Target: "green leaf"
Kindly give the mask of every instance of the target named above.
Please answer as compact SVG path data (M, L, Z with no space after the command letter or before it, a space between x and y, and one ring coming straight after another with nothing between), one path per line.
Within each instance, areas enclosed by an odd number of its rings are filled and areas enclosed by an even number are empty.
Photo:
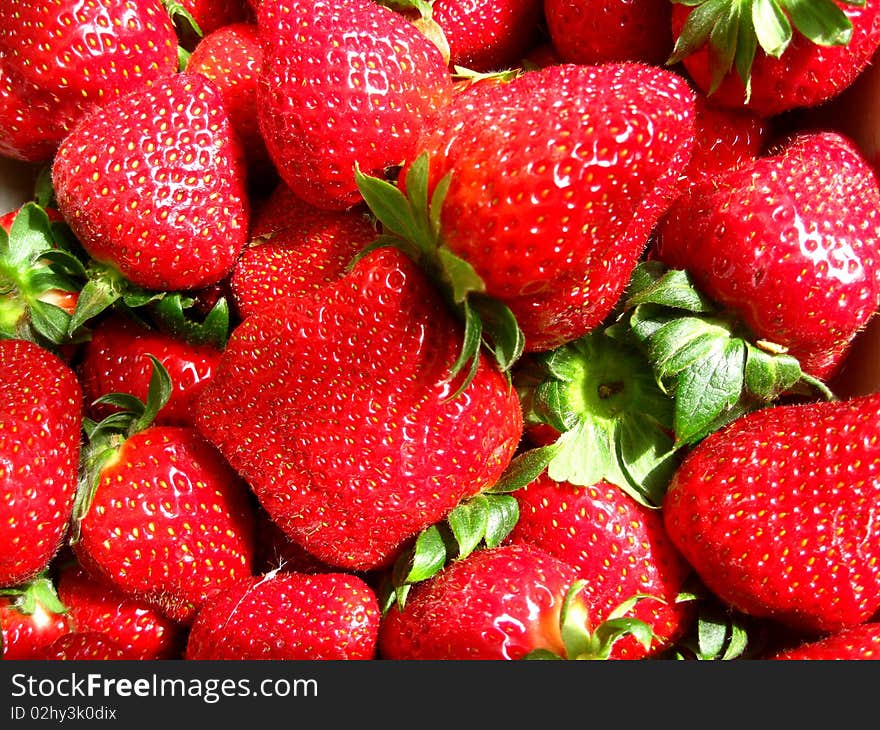
M694 5L694 9L689 15L675 43L670 58L666 61L667 65L674 65L706 44L712 31L716 24L720 15L724 14L728 7L728 0L708 0L700 3L686 3Z
M89 277L79 294L76 308L70 320L68 327L68 334L72 334L111 306L122 297L124 282L120 274L109 267L94 266L89 271Z
M485 536L488 524L489 507L486 498L479 495L472 499L462 502L449 513L447 520L458 547L457 559L462 559L471 553L481 542Z
M559 453L562 447L559 443L555 443L527 450L514 457L496 484L489 488L488 492L494 494L503 494L515 491L529 484L540 476L546 469L550 463Z
M684 270L639 266L634 272L631 287L632 293L627 297L626 308L631 309L643 304L655 304L695 313L710 313L716 311L716 307L711 300L700 292L689 273Z
M167 403L172 393L173 388L169 374L160 361L154 355L148 355L152 363L152 372L148 388L148 392L143 411L133 424L129 434L139 433L152 424L157 414Z
M792 36L792 28L788 18L776 0L752 0L752 22L758 43L765 53L779 59L790 43Z
M446 280L449 284L453 302L459 305L464 305L469 295L474 292L485 292L485 285L470 263L455 254L444 245L436 249L440 264Z
M355 175L356 184L362 196L370 209L385 229L404 239L416 243L420 239L419 228L413 219L411 207L407 197L393 184L385 180L362 173L356 166Z
M797 383L802 378L803 374L797 359L784 354L771 354L747 342L745 372L745 384L749 391L763 401L770 401L774 400Z
M409 570L404 579L405 583L416 583L427 579L436 574L445 564L447 557L447 551L446 544L437 525L432 525L422 531L417 537L411 558L412 562Z
M486 527L484 537L484 543L487 548L497 547L504 541L514 528L519 518L519 504L515 497L504 494L486 494L488 509Z
M840 7L831 0L779 0L788 13L792 23L797 30L815 44L823 46L839 46L846 45L850 42L853 30L851 21Z
M525 338L512 311L500 300L472 293L470 299L472 307L478 311L482 324L483 342L492 353L496 363L502 372L509 372L522 356L525 344Z
M176 28L179 33L192 33L199 37L203 36L202 30L194 18L184 5L177 0L162 0L162 3Z
M221 351L225 346L230 333L230 313L226 297L220 297L205 317L200 322L197 316L187 313L194 306L194 300L175 291L151 302L151 310L158 325L165 331L174 336L193 344L212 346Z
M30 305L30 316L32 325L35 331L52 343L62 343L69 340L68 332L71 316L64 310L53 304L37 300Z

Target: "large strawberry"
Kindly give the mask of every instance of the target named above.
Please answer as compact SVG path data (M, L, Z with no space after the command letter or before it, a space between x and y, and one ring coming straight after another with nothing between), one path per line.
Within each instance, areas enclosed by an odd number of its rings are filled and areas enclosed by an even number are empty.
M356 165L373 175L384 176L386 168L398 165L413 154L420 129L425 121L449 100L453 87L441 52L404 17L370 0L264 0L259 7L258 23L265 53L257 112L269 152L282 177L296 194L319 208L346 208L360 200L354 177Z
M139 286L157 290L195 289L217 282L229 272L247 236L249 207L246 192L245 164L240 143L234 133L220 95L211 82L200 74L181 73L141 90L127 94L82 119L60 145L51 169L59 209L90 256Z
M843 629L839 632L781 650L768 657L772 660L805 661L821 661L836 660L840 661L873 660L880 658L880 623L870 622Z
M60 547L70 519L77 485L81 438L82 410L82 391L73 370L56 355L29 341L0 338L0 546L0 586L12 586L34 577L44 569Z
M880 607L880 562L877 555L877 525L880 500L880 395L875 394L849 400L766 407L740 418L705 438L688 454L672 480L662 508L668 536L700 576L704 584L723 601L746 614L770 619L802 631L829 633L867 621Z
M838 368L851 340L880 306L880 191L873 171L851 142L837 133L799 134L772 153L694 186L673 206L659 229L655 255L666 265L687 270L703 293L738 319L756 340L762 340L796 358L805 372L818 378L828 378Z
M682 77L660 68L640 64L568 65L527 72L507 83L492 81L474 83L461 93L425 131L418 145L428 162L431 222L409 222L395 201L367 200L388 231L409 238L416 232L420 249L441 268L455 255L449 275L454 284L463 260L470 269L470 290L503 304L514 314L523 333L526 351L548 350L585 334L603 321L615 305L649 239L652 228L681 189L682 175L693 145L694 94ZM408 189L410 173L424 158L411 159L399 182ZM424 206L416 201L412 207L424 218Z
M814 0L804 3L782 0L691 1L673 0L672 29L676 44L669 62L681 61L698 86L720 105L736 108L747 107L759 115L767 117L797 108L814 106L834 97L850 85L868 65L880 42L880 4L858 0Z
M0 154L28 161L49 161L63 138L84 113L136 88L148 86L172 75L178 68L177 38L171 21L160 0L97 0L90 2L15 0L3 0L0 4Z
M349 275L314 292L287 299L273 311L253 313L233 331L217 371L197 401L196 424L247 481L274 521L290 536L323 561L342 567L367 570L389 564L411 536L446 515L459 501L494 484L510 461L523 430L519 400L502 373L480 354L474 372L453 376L463 334L419 269L396 249L379 249L361 259Z
M366 660L375 659L380 613L376 594L360 577L337 572L314 575L275 572L245 579L208 600L199 611L189 635L185 653L186 660Z

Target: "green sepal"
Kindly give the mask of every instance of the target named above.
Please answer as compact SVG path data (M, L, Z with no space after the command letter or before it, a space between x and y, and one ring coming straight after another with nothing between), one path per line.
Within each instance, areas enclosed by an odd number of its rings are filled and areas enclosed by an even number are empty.
M45 209L52 208L57 208L57 203L52 178L52 167L51 163L46 163L39 168L35 177L34 186L33 200L36 204Z
M513 458L503 473L498 482L487 491L494 494L503 494L513 492L526 486L539 477L547 468L550 463L559 453L562 447L557 441L550 444L526 450L522 452Z
M177 0L162 0L162 3L173 23L178 34L193 34L200 38L204 35L202 30L197 22L189 11ZM180 68L186 68L185 65Z
M107 310L118 303L130 309L136 309L158 301L165 297L167 293L144 289L130 282L113 266L92 260L86 268L87 279L79 294L76 308L71 318L68 330L69 335L78 330Z
M489 515L488 497L479 496L473 499L464 501L454 508L446 518L458 546L459 557L463 558L472 553L478 546L487 532Z
M57 594L56 588L47 570L45 570L25 583L15 586L0 588L0 596L5 596L11 598L14 609L23 615L33 615L39 604L48 611L55 614L63 614L67 612L67 608L60 599Z
M208 345L220 350L224 349L230 333L230 314L228 302L225 297L219 298L213 307L201 320L188 314L195 300L175 291L152 301L151 310L153 317L162 330L190 343L198 345Z

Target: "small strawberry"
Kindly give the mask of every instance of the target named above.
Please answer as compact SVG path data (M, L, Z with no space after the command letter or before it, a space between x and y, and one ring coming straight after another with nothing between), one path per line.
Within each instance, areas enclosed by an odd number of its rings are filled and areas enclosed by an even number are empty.
M70 631L69 618L52 582L47 575L41 574L27 583L9 589L0 589L0 660L17 660L33 658L36 653Z
M245 486L217 451L193 427L152 425L153 417L169 397L172 384L158 360L154 360L154 373L146 403L128 394L105 396L106 401L127 409L96 424L90 420L85 423L89 444L83 458L85 475L74 515L73 549L78 560L91 576L108 583L131 600L146 602L176 622L187 624L210 593L251 572L253 549L253 509Z
M667 0L544 0L544 11L548 32L553 46L562 60L569 63L594 64L609 62L634 61L661 66L670 55L673 47L671 28L671 3Z
M534 656L542 658L606 658L617 639L631 631L650 643L650 630L645 634L643 624L626 620L607 624L602 632L589 633L589 612L581 594L576 569L532 545L515 544L475 551L462 560L451 563L433 577L413 588L403 608L394 603L384 616L379 631L379 654L385 660L517 660Z
M115 661L129 660L137 658L128 654L125 649L117 644L105 634L98 632L71 632L60 637L51 644L41 649L32 658L44 661Z
M380 176L412 155L423 121L437 112L452 96L452 82L440 51L403 16L370 0L263 0L257 20L265 54L256 111L269 152L282 178L297 196L320 208L343 209L361 201L355 182L355 162L365 172Z
M380 615L377 599L373 591L361 578L339 572L316 575L274 572L240 581L209 599L198 612L189 635L185 653L186 660L368 660L375 658Z
M349 274L317 291L284 300L274 311L253 313L234 330L215 374L202 393L196 408L196 425L250 485L269 515L289 536L321 560L347 569L368 570L390 564L408 539L452 510L458 502L492 485L507 466L522 435L522 418L518 398L502 373L481 354L475 361L476 369L465 377L452 374L464 335L420 270L396 249L379 249L360 259Z
M868 65L880 42L880 5L859 0L815 0L802 4L785 0L753 0L730 2L703 0L689 2L673 1L672 26L675 47L667 63L681 63L702 91L710 95L714 103L731 108L748 108L760 116L769 117L794 109L814 106L834 97L850 85Z
M72 632L83 633L100 633L120 646L129 658L146 659L165 659L176 658L181 655L185 639L183 627L160 613L148 604L128 598L110 585L92 577L75 562L61 566L57 580L58 597L66 608L66 618Z
M12 339L0 339L0 546L0 586L14 586L34 577L45 569L61 545L71 516L78 477L82 416L82 391L73 370L56 355L31 342Z
M769 619L802 631L829 633L867 621L880 607L880 571L875 548L880 486L880 395L875 394L849 400L772 406L749 413L706 437L687 455L671 481L662 509L668 536L712 592L729 605L746 614Z
M805 372L823 380L833 375L852 339L880 306L880 237L880 188L871 168L850 141L838 134L818 132L796 135L775 151L693 187L674 204L658 230L655 256L667 266L687 270L702 293L738 318L753 336L796 358Z
M92 258L140 287L157 290L192 290L217 282L229 273L248 233L248 213L243 152L231 126L220 94L209 80L200 74L180 73L145 90L135 91L108 104L97 114L83 118L62 143L53 162L52 178L60 212Z
M177 40L172 23L160 0L95 0L91 2L15 0L3 0L0 4L0 155L36 162L50 161L62 140L83 114L135 89L149 86L171 76L178 69Z
M880 624L869 622L841 630L836 633L777 652L768 658L774 660L805 661L817 661L840 660L844 661L873 660L880 658Z

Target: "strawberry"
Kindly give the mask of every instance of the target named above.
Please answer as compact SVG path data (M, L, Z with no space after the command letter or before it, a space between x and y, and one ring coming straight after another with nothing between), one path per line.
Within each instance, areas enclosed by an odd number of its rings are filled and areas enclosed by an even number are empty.
M274 572L240 581L208 600L199 611L193 624L186 647L185 658L191 660L366 660L375 658L380 614L376 594L361 578L339 572L316 575Z
M671 209L657 232L656 257L669 266L687 270L703 294L732 313L756 339L766 341L798 360L803 371L817 378L828 379L836 369L854 336L880 306L880 263L878 259L878 215L880 188L869 165L850 141L836 133L805 133L792 138L775 152L691 188Z
M287 535L268 515L264 510L258 507L256 517L254 556L254 573L258 575L276 570L310 574L315 573L338 572L334 567L325 563L309 553Z
M671 29L671 4L668 0L604 0L595 3L591 0L544 0L544 10L548 32L553 46L564 63L597 64L607 62L634 61L660 65L670 56L673 47Z
M697 0L693 2L675 2L672 14L672 29L676 44L668 63L681 62L694 82L719 105L734 108L746 107L760 116L769 117L794 109L814 106L834 97L850 85L868 65L880 42L880 6L872 2L841 0L820 0L802 5L784 0L750 0L746 2L716 2Z
M526 351L549 350L586 333L603 321L617 302L657 220L678 192L693 141L694 95L683 78L665 70L641 64L609 64L594 67L566 64L528 72L508 82L473 83L425 131L419 143L429 167L428 199L436 199L440 180L449 176L439 215L439 233L434 223L408 227L431 231L428 256L440 255L441 263L451 253L469 265L478 281L471 289L508 307L524 334ZM374 201L367 201L388 230L407 235ZM399 179L404 186L418 158L410 161Z
M80 564L91 576L109 584L129 599L148 603L172 620L184 624L190 623L201 603L214 591L252 572L254 511L245 485L216 450L193 427L153 425L152 419L169 397L171 386L168 374L157 360L153 360L154 371L146 403L126 393L108 396L108 402L127 407L121 414L113 414L99 423L86 422L89 443L83 457L85 474L74 514L73 549Z
M0 338L0 543L5 547L0 554L0 586L12 586L29 580L45 569L61 545L71 516L78 475L82 417L82 392L73 370L56 355L28 341Z
M268 154L254 109L257 103L258 83L263 54L256 23L237 22L223 25L204 36L195 47L186 65L187 72L202 74L210 80L222 95L232 127L241 141L245 152L250 184L261 189L276 178L275 172Z
M128 598L110 585L91 577L76 561L61 566L57 581L58 596L67 610L66 617L72 632L83 633L100 633L120 646L130 658L154 660L176 658L182 653L185 638L183 627L167 618L148 604Z
M382 658L394 660L516 660L535 656L605 658L619 635L612 631L605 643L588 634L588 609L581 595L576 569L530 544L514 544L475 551L462 560L451 563L433 577L413 588L403 608L393 604L383 618L379 631L379 653ZM624 624L624 629L635 624Z
M265 53L257 113L266 144L281 176L296 195L318 207L341 210L361 201L354 177L356 162L365 173L383 176L385 169L399 164L412 155L424 119L436 113L451 98L452 82L440 51L404 17L370 0L263 0L257 19Z
M880 607L880 583L874 530L880 487L880 441L880 393L847 400L770 406L747 414L705 437L687 456L671 480L662 508L667 534L707 586L722 601L748 615L766 618L798 630L826 634L867 621Z
M837 660L848 661L877 659L880 655L880 623L869 622L841 630L836 633L786 649L777 652L768 658L774 660L805 661L820 661Z
M347 276L316 291L287 299L272 311L252 314L233 331L215 374L202 393L196 408L196 425L249 484L268 514L291 538L321 560L346 569L368 570L388 565L410 537L448 513L461 500L493 485L508 464L521 437L522 417L517 396L500 371L481 354L475 361L476 369L464 379L451 373L461 347L462 333L420 270L396 249L379 249L362 258Z
M42 574L27 583L10 589L0 589L0 657L4 660L18 660L32 658L43 648L70 631L69 619L65 606L61 601L50 578Z
M27 161L44 162L51 159L61 141L83 114L134 89L149 86L168 78L177 71L178 63L176 35L171 20L159 0L98 0L86 3L58 0L35 2L31 0L4 0L0 5L0 154Z
M152 364L149 355L156 357L169 374L173 387L168 403L157 414L154 423L164 425L192 425L195 400L215 371L222 351L210 344L190 343L185 339L142 324L123 314L114 313L94 324L91 329L91 340L84 345L78 368L89 416L98 421L118 409L109 404L93 404L96 400L111 393L127 392L142 400L146 400L152 371Z
M136 657L129 655L126 650L104 634L99 632L71 632L60 637L51 644L43 648L32 658L44 661L118 661L135 659Z
M228 26L246 22L251 18L252 11L246 0L178 0L196 23L202 35L206 37L223 28Z
M279 301L329 284L342 277L358 252L376 239L376 230L364 216L352 211L330 211L317 208L303 201L290 199L282 217L270 232L257 237L241 253L230 277L230 287L234 304L240 317L246 317L256 311L277 307ZM276 191L274 198L292 198L292 193L282 196Z
M632 597L641 594L652 597L636 603L630 614L651 626L655 641L648 651L632 637L620 641L613 648L611 658L635 659L656 654L679 639L688 627L693 613L690 603L675 602L692 570L666 536L661 513L640 504L618 487L605 481L583 488L554 481L545 474L514 493L519 505L520 516L509 537L510 543L526 543L538 547L576 569L578 577L585 582L581 594L594 621L602 622L620 605Z
M243 154L217 90L203 75L182 73L106 104L99 113L85 116L63 141L53 162L52 179L60 211L90 256L140 287L158 290L196 289L216 282L227 275L247 237L248 213Z

